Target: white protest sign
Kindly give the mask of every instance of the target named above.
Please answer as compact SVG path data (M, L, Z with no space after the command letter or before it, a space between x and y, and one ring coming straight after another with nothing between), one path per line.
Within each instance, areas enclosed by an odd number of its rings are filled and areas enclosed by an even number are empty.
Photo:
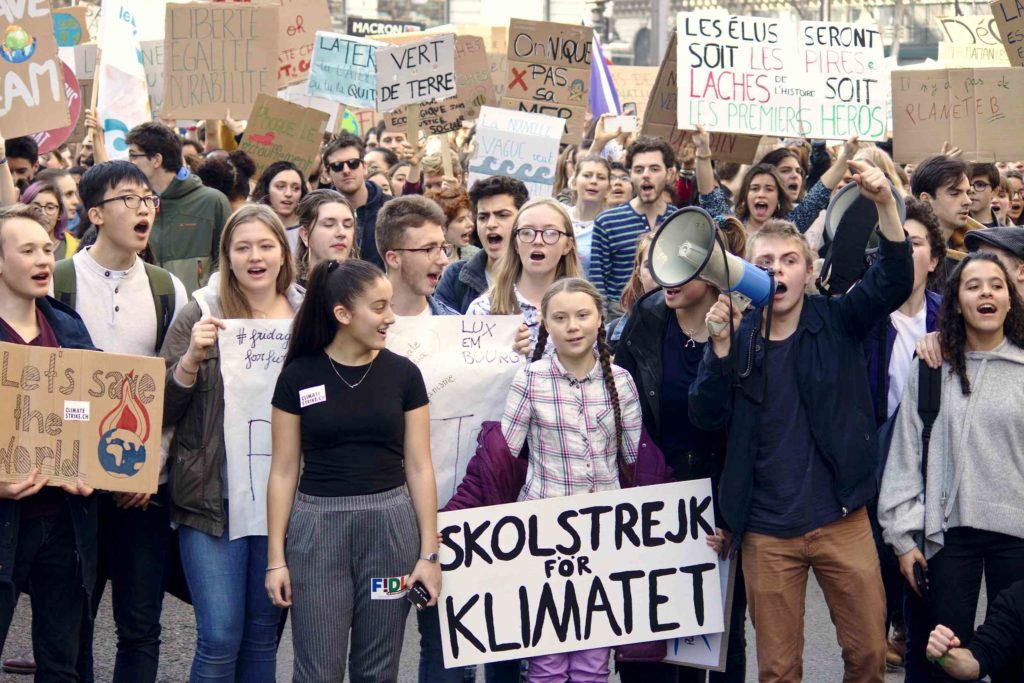
M307 87L307 94L356 107L376 109L376 99L378 88L376 52L386 45L378 41L352 37L324 31L317 31L315 39Z
M451 34L443 34L412 42L379 49L377 55L378 111L390 111L402 106L435 100L442 100L456 95L455 50L455 36Z
M159 113L163 101L164 77L164 40L140 41L140 47L150 100L151 108L154 113Z
M228 479L229 523L229 536L231 540L247 536L267 535L266 506L266 488L269 475L272 449L271 428L271 401L291 336L292 319L255 320L243 319L227 319L218 336L226 413L224 432Z
M558 117L482 106L477 121L477 149L469 164L469 186L477 180L499 175L507 175L518 179L526 185L531 198L551 196L557 162L559 143L564 132L565 120Z
M699 123L710 131L841 140L857 134L863 140L881 140L885 135L887 93L890 86L880 75L884 55L880 32L873 26L819 22L793 22L783 19L728 15L720 11L680 12L677 20L679 77L677 116L680 129L693 129Z
M463 477L469 460L474 454L482 422L501 420L513 376L526 359L512 349L522 317L516 316L461 316L399 317L388 332L386 346L393 352L409 358L421 369L430 401L431 433L431 451L437 487L438 507L442 507L450 500Z
M674 639L667 644L667 654L664 661L671 663L724 672L728 651L728 633L731 626L730 621L733 595L736 576L735 567L732 558L726 558L719 561L719 574L724 624L723 632Z
M443 536L440 554L443 584L439 605L443 649L446 668L518 658L719 632L724 629L717 555L705 542L714 529L710 479L698 480L440 513L437 522Z

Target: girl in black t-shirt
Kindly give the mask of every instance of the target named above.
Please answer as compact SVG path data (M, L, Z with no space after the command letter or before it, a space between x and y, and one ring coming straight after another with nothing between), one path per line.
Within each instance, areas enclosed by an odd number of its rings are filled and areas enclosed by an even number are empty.
M395 319L391 309L392 287L378 267L359 260L321 262L314 268L304 302L296 318L290 347L272 401L273 456L268 491L268 563L265 588L276 606L292 606L295 681L343 680L348 659L351 681L396 681L409 603L404 595L417 581L424 583L434 606L442 583L437 557L436 489L430 454L428 400L421 372L412 362L385 349L386 332Z

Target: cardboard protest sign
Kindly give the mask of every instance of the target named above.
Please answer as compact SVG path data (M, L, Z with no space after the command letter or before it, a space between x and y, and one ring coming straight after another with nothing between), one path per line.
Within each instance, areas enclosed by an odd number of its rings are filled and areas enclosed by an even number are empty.
M168 4L166 10L164 98L161 115L167 117L180 117L198 119L222 119L229 109L233 117L240 120L248 118L251 107L259 94L276 95L277 84L278 6L195 2L184 4Z
M1010 65L1015 66L1024 66L1024 7L1019 0L995 0L990 5L996 28L996 35L1003 46Z
M620 104L635 103L637 108L637 116L639 120L643 119L649 98L657 81L658 67L644 67L613 65L609 67L619 98Z
M476 180L498 175L505 175L517 178L527 186L531 198L551 196L558 153L559 143L563 135L565 120L554 116L487 107L483 107L477 120L477 147L474 155L469 162L469 176L468 183L471 187Z
M719 560L719 575L723 616L723 632L689 636L669 641L665 662L716 671L725 671L728 651L728 639L731 622L732 604L736 578L736 565L731 557Z
M266 535L266 488L269 475L272 449L271 426L271 401L290 340L292 319L259 320L243 319L226 319L224 328L217 332L225 405L230 407L224 427L229 509L229 536L231 540L252 535Z
M878 77L884 56L880 32L873 26L802 21L798 26L784 19L728 15L710 12L679 13L677 21L679 74L678 127L688 129L700 124L710 131L750 133L775 136L844 139L857 134L863 140L882 140L885 134L887 85Z
M456 95L455 54L455 37L451 34L440 34L410 43L383 47L378 50L376 56L378 93L377 106L378 111L389 111L401 106L448 98Z
M1009 66L1005 51L999 37L999 30L994 17L990 15L972 15L968 16L956 16L938 17L939 31L938 58L944 67Z
M494 84L496 97L500 98L505 94L507 83L506 78L508 70L508 25L499 25L457 24L453 29L458 36L476 36L481 38L484 42L487 58L491 68L491 79Z
M268 166L276 161L290 161L300 168L304 178L311 172L330 118L328 114L274 97L260 95L254 105L239 147L250 155L256 163L258 175Z
M86 80L90 81L94 80L96 71L97 61L97 43L84 43L74 47L74 66L76 78L81 82Z
M25 480L34 467L53 485L74 483L78 478L98 490L156 493L161 465L160 446L166 368L163 359L60 348L37 347L0 342L0 481L11 482Z
M376 51L386 45L380 42L323 31L317 31L307 89L308 94L355 107L376 109L377 81Z
M666 140L679 155L689 143L692 132L677 129L677 107L678 101L676 45L676 38L673 33L663 61L659 68L653 89L647 98L647 106L644 112L641 129L641 133ZM711 137L711 149L716 160L750 164L755 160L761 137L755 136L712 132Z
M53 10L53 20L54 34L58 47L71 47L90 41L90 36L86 20L86 6L73 6Z
M0 130L7 139L71 124L61 62L58 58L58 48L54 34L54 26L48 0L34 0L0 4L0 68Z
M387 34L398 34L425 30L425 26L421 23L402 21L395 21L380 19L366 19L349 16L347 22L347 34L354 37L363 37Z
M54 129L38 132L31 135L38 145L38 150L41 154L51 152L70 139L82 115L84 106L80 87L72 69L67 64L62 64L69 115L72 121L69 125Z
M160 114L163 100L165 66L164 61L164 40L159 40L140 41L140 47L147 84L151 108L155 114Z
M438 607L446 668L517 658L720 632L724 629L717 556L705 540L715 529L710 480L704 479L439 513L438 527L443 536L440 552L443 585Z
M464 477L468 462L475 452L477 435L483 421L501 419L510 386L516 372L526 360L511 347L521 321L521 316L432 316L427 318L399 317L387 334L387 348L412 360L422 372L430 401L431 435L431 452L435 474L439 507L445 506Z
M1019 133L1021 118L1018 104L1024 89L1024 69L1008 67L1003 68L936 70L897 70L892 73L893 84L894 158L898 163L918 162L927 157L938 153L944 141L963 150L963 158L977 161L1010 161L1024 158L1024 142Z
M330 11L326 0L281 0L278 41L278 87L281 88L293 83L302 82L308 77L316 31L329 30L332 26Z
M583 26L513 19L509 25L507 87L500 105L505 109L555 116L566 120L566 129L562 142L578 143L584 133L584 120L589 104L590 73L593 43L593 29Z

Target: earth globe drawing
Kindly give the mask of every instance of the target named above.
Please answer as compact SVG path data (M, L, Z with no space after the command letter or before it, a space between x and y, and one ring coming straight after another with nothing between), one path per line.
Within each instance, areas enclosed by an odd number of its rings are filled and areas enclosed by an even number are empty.
M149 416L143 404L135 394L133 372L123 378L120 402L100 421L100 438L98 448L98 458L101 466L106 473L117 478L128 478L140 472L146 463L147 455L145 443L149 436L150 428Z
M4 32L2 46L0 46L0 55L8 62L16 64L24 62L32 58L36 51L37 45L37 40L22 27L11 23Z

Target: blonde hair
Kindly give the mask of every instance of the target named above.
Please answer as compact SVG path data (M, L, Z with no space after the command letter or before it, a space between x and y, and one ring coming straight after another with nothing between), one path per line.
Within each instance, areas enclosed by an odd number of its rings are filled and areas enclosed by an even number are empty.
M506 250L499 260L493 286L490 293L491 313L497 315L517 314L521 313L514 289L523 272L522 261L518 251L516 233L524 213L533 208L540 206L547 206L556 210L562 221L562 227L570 243L570 251L561 257L556 268L555 280L582 277L582 269L576 247L572 220L564 205L552 198L537 198L528 201L520 208L513 225Z
M632 272L629 281L620 296L620 305L625 313L629 313L637 301L646 293L641 278L644 259L649 249L654 233L648 232L641 235L638 239Z
M444 166L442 153L433 153L425 156L420 163L424 174L428 173L432 175L444 175ZM463 171L458 155L454 152L450 152L450 158L452 166L452 172L455 177L461 176Z
M750 234L747 239L746 256L748 261L754 261L754 251L758 242L765 238L786 239L795 241L799 246L808 268L813 268L814 256L805 236L798 231L794 224L786 220L770 219L764 223L760 229Z
M253 311L230 266L230 247L234 231L241 225L252 222L260 222L271 230L282 251L282 262L276 281L276 293L283 294L293 282L295 274L293 260L284 225L272 208L262 204L249 204L240 208L230 216L222 232L219 247L220 268L221 276L219 280L218 294L223 315L227 318L252 318Z

